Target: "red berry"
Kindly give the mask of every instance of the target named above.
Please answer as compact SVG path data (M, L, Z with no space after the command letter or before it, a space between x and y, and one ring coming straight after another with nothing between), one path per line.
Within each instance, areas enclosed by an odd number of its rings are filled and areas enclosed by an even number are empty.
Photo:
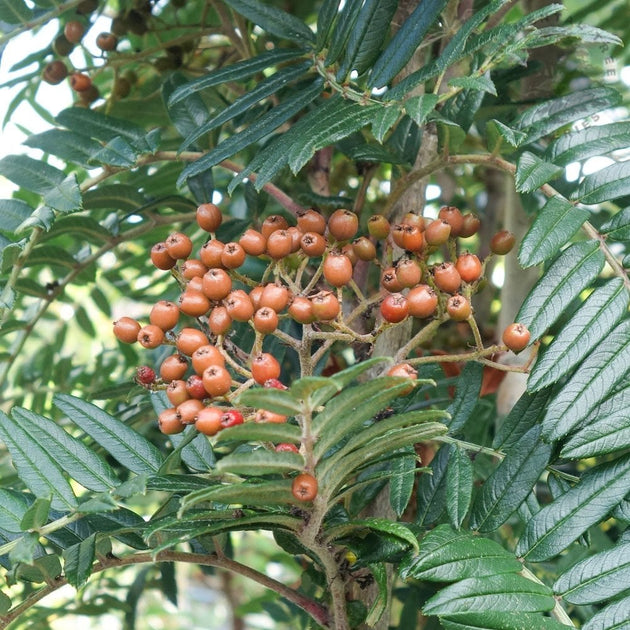
M160 242L153 246L150 252L150 256L153 263L158 269L165 270L171 269L176 265L176 261L169 253L165 242Z
M289 388L276 378L270 378L264 382L263 387L267 388L271 388L283 390L288 390Z
M318 492L318 482L310 473L302 473L295 477L292 483L292 494L297 500L306 502L314 500Z
M384 320L390 323L397 323L402 321L407 317L409 310L407 299L401 293L394 293L386 296L379 307Z
M231 387L231 377L226 368L219 365L212 365L204 370L202 377L204 387L210 396L215 397L223 396L229 392Z
M529 343L531 335L529 331L525 325L518 323L509 324L504 331L502 337L503 342L508 348L514 352L521 352Z
M298 448L295 444L285 443L281 443L277 445L276 444L275 451L278 452L288 452L299 453L299 449Z
M308 209L306 210L301 210L297 212L297 221L298 227L303 233L314 232L323 235L325 232L327 222L324 216L318 212L312 209Z
M186 235L180 232L174 232L168 236L165 242L169 256L174 259L186 259L192 251L193 245L191 239Z
M459 209L453 206L443 206L438 213L438 217L448 223L451 227L451 236L456 237L460 235L463 225L463 216Z
M323 262L323 274L327 282L334 287L342 287L347 285L352 278L353 271L353 267L349 258L342 254L338 254L330 253Z
M353 211L342 209L338 209L328 218L328 229L333 238L338 241L346 241L352 239L357 233L359 224L357 215Z
M186 384L186 389L190 397L201 400L207 397L207 392L206 392L202 378L197 374L193 374L187 379Z
M456 268L461 278L464 282L471 283L476 281L481 277L482 269L482 265L479 259L476 255L469 253L464 253L457 258L456 264Z
M222 414L221 421L221 428L228 428L239 424L243 424L244 420L243 416L241 412L235 409L228 409Z
M442 291L453 293L457 291L461 284L461 277L454 264L450 262L445 262L433 268L433 273L434 281L437 287Z
M215 232L220 227L222 220L222 214L220 209L215 204L209 203L204 203L197 208L196 215L196 219L199 226L203 230L211 233Z
M438 301L438 296L432 288L424 284L420 284L410 290L406 297L409 309L409 315L419 318L425 318L433 315L437 309Z
M146 366L139 366L136 371L136 381L140 384L148 385L154 383L156 379L156 375L154 371L151 367L144 365Z
M441 245L447 242L451 234L452 229L450 224L441 218L438 218L430 223L426 228L424 234L425 239L428 245L435 246Z

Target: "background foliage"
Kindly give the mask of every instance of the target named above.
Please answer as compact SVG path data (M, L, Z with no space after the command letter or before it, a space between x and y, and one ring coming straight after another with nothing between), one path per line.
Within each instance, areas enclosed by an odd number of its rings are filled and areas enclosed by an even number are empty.
M123 628L146 627L138 609L151 614L156 589L174 604L191 598L176 581L175 565L201 566L193 579L205 585L204 611L219 591L231 609L233 627L256 627L263 612L275 627L559 628L564 624L591 630L626 628L630 617L630 462L628 273L630 231L627 93L618 82L628 10L625 1L566 3L452 0L280 2L249 0L110 1L0 0L1 49L23 31L42 29L50 38L16 64L11 84L19 87L6 119L26 101L50 128L27 138L23 152L0 159L0 173L16 187L0 204L0 437L1 441L0 554L4 579L0 616L3 627L46 627L61 615L113 615ZM475 296L475 326L436 321L424 344L407 345L423 331L404 322L372 344L375 358L366 362L353 338L331 345L310 370L288 343L264 342L282 361L286 392L253 388L242 394L239 404L292 414L297 420L284 425L243 424L210 440L189 428L179 436L162 436L154 420L166 402L132 380L136 365L161 362L165 349L147 351L115 342L110 322L124 314L146 319L151 303L180 293L169 275L154 268L148 253L152 245L180 228L200 247L208 237L194 223L195 207L210 200L221 204L225 221L216 236L227 243L272 213L292 217L302 207L354 209L364 234L368 216L382 212L394 222L411 210L432 218L443 203L478 213L484 227L465 245L486 260L490 235L506 226L519 236L518 251L502 260L487 258L487 286ZM86 37L65 63L89 75L97 90L58 112L39 97L44 66L60 56L59 34L70 19L89 26L93 29L119 32L118 50L102 54ZM306 448L322 488L314 505L296 505L290 494L291 476L306 466L301 455L265 449L269 442L301 443L304 426L313 427L314 444ZM531 329L534 364L496 353L502 328L515 319ZM378 356L408 357L416 362L422 380L411 395L397 380L373 380L385 368ZM267 262L252 258L240 272L259 283ZM78 590L63 606L47 597L67 583ZM287 321L281 333L302 342L303 330ZM233 573L266 589L234 586ZM243 327L237 342L251 347ZM588 169L602 155L605 168Z

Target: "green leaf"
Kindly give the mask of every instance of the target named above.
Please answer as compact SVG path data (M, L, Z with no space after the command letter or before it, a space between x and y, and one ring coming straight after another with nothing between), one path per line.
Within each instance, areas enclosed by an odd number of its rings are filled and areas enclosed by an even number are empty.
M17 407L11 411L12 416L43 449L47 450L70 476L84 487L97 492L103 492L115 487L121 482L111 467L92 450L79 440L73 437L53 421L25 409Z
M327 46L328 50L323 64L328 67L338 60L344 49L351 32L360 14L363 4L363 0L347 0L336 17L334 28Z
M519 572L523 567L514 555L496 542L465 531L456 531L447 525L439 525L420 541L419 553L408 556L401 564L400 575L404 580L410 578L440 582L451 582L468 578Z
M97 153L93 156L92 161L98 163L106 164L112 166L127 168L134 166L140 154L125 138L119 137L115 137L110 141Z
M447 409L452 419L449 424L449 432L452 434L459 432L464 426L471 416L477 404L481 387L483 375L483 366L479 363L467 362L457 380L456 390L454 399Z
M498 528L513 514L528 496L544 471L549 461L552 451L552 446L541 441L541 425L535 425L513 445L482 486L481 492L477 494L471 512L470 527L483 532L489 532Z
M75 215L61 217L56 220L53 226L45 236L45 240L51 239L64 234L69 234L75 238L79 239L83 239L100 245L112 236L110 232L89 216Z
M451 153L455 153L464 142L466 140L467 134L461 126L445 118L435 111L430 118L434 120L437 126L439 147L444 151Z
M424 94L422 95L414 96L407 100L404 105L406 112L417 125L422 126L426 121L429 115L434 109L438 101L438 96L434 94Z
M196 491L182 498L181 503L181 512L185 511L200 503L211 501L224 505L269 506L275 506L296 503L291 492L292 479L282 479L280 480L246 480L242 483L210 486L208 488Z
M0 614L4 614L8 612L11 608L12 602L11 598L4 593L5 592L0 591Z
M194 470L206 472L214 468L216 460L210 443L206 436L199 434L192 441L185 445L181 451L181 458L188 467ZM176 448L184 438L182 434L170 436L170 440Z
M35 247L28 256L25 263L26 268L41 265L48 265L56 267L65 267L69 269L75 269L77 262L64 248L53 245L41 245Z
M356 380L360 376L369 370L373 370L378 364L385 368L384 363L387 367L393 364L392 357L373 357L354 364L337 373L330 377L333 382L338 385L339 389L346 387Z
M331 98L325 105L310 112L300 122L300 128L309 127L310 133L301 135L298 142L294 142L288 149L288 163L293 173L297 173L310 159L318 149L332 144L348 136L371 122L375 109L379 106L367 105Z
M444 588L426 602L423 607L423 614L428 615L450 615L455 613L494 612L502 612L506 610L516 610L520 612L541 612L553 609L555 602L550 589L546 586L527 579L517 574L507 574L486 576L482 578L467 578Z
M543 617L534 613L514 612L474 612L443 616L439 619L441 624L446 630L565 630L567 626L549 617Z
M251 388L244 391L239 395L238 402L240 405L263 409L288 416L292 416L300 413L304 410L302 404L288 391L271 388Z
M604 256L596 240L590 240L571 245L561 253L537 283L523 303L515 319L529 328L532 340L538 339L560 316L569 303L598 276L604 265Z
M472 463L466 451L460 449L455 445L451 445L451 452L448 465L446 479L446 494L447 510L452 526L456 529L460 528L469 509L472 493L473 476Z
M455 87L459 87L464 89L487 92L495 96L497 95L496 87L488 74L485 74L480 76L467 76L455 77L449 80L449 85Z
M0 411L0 436L10 453L14 465L22 482L31 490L36 497L52 497L52 506L56 509L66 510L76 506L77 501L68 481L64 475L63 470L54 456L40 446L19 423Z
M447 445L443 445L438 451L436 455L429 465L430 471L422 474L418 482L416 524L425 526L430 525L438 520L446 508L446 475L448 463L450 455L450 450Z
M83 205L86 210L105 209L114 209L123 212L132 212L144 205L146 201L143 195L139 192L135 186L120 184L104 185L86 192L83 198Z
M570 435L563 445L561 452L562 457L578 459L603 455L630 448L630 388L626 387L605 400L596 407L589 416L589 423Z
M389 597L389 584L387 572L384 562L378 564L369 564L370 571L378 587L378 595L373 602L365 620L366 627L374 627L387 609L387 605Z
M10 532L22 533L21 522L33 498L29 493L29 495L12 490L6 489L0 489L0 529Z
M269 474L284 473L303 470L305 465L303 457L299 454L291 452L276 452L261 448L248 452L234 452L219 460L216 467L218 472L245 475L261 476Z
M630 617L630 596L612 603L601 609L582 626L582 630L627 630L628 626L628 620Z
M208 107L201 96L194 92L190 92L184 100L179 100L176 102L170 102L171 98L177 89L190 85L186 76L179 72L175 72L162 83L162 96L164 101L167 105L169 117L175 127L182 137L187 137L194 132L195 129L206 123L210 115Z
M47 522L51 506L51 497L40 497L35 500L24 514L20 524L21 531L26 531L38 529Z
M597 553L576 563L559 577L553 585L553 589L556 594L561 595L564 600L573 604L581 605L592 604L611 599L626 590L630 580L630 543L619 543L609 550Z
M368 88L378 88L383 87L389 83L407 63L425 37L431 26L435 23L446 4L446 0L426 0L414 10L412 14L404 21L381 55L374 64L368 83Z
M577 200L584 204L595 204L619 198L630 194L630 161L624 161L626 162L616 163L585 177L571 196L572 199Z
M0 0L0 20L1 20L9 24L26 24L33 18L33 14L32 10L28 8L22 0Z
M526 139L526 134L522 132L507 126L499 120L493 119L486 123L486 128L487 144L489 149L494 152L504 142L508 144L511 149L515 149Z
M619 93L611 87L598 87L574 92L556 99L548 100L532 107L519 116L516 122L516 126L527 133L527 143L533 142L568 124L619 104L621 98Z
M231 427L223 430L217 435L216 445L226 444L236 442L261 442L284 443L300 444L301 438L301 430L297 425L285 423L247 423Z
M604 234L606 234L609 239L622 240L630 240L630 206L616 213L611 219L600 226L599 231Z
M318 53L323 48L327 41L327 39L338 12L341 0L324 0L317 14L317 28L316 32L317 46ZM347 6L348 2L344 5Z
M388 131L398 120L401 114L400 110L395 106L386 106L384 105L375 111L371 122L372 132L378 142L383 143L384 138Z
M543 423L543 431L546 438L555 440L568 434L581 422L589 417L593 410L614 388L616 384L622 380L630 368L630 320L625 320L605 337L593 350L548 406Z
M0 160L0 174L16 184L20 187L37 193L42 195L51 191L62 184L67 177L64 172L42 161L34 159L24 155L11 155Z
M576 207L561 196L557 195L549 199L539 212L529 230L521 242L518 254L519 263L524 267L528 267L539 264L550 258L564 246L590 216L590 212L583 208Z
M299 94L274 107L259 118L245 129L230 136L202 157L185 168L179 178L178 185L182 184L187 178L206 171L223 160L232 156L239 151L269 134L297 113L316 98L321 92L323 84L322 79L316 79L310 86L302 89Z
M238 98L218 114L192 130L185 140L180 150L184 150L201 137L218 127L238 116L269 96L275 94L288 83L304 75L311 66L311 62L304 62L299 64L281 68L269 77L261 81L253 88Z
M572 162L584 160L592 157L605 155L619 149L626 149L630 144L630 126L627 121L595 126L577 131L572 131L561 136L548 147L546 154L548 160L560 166L565 166Z
M349 36L344 58L341 63L337 76L345 77L349 71L354 70L360 75L367 71L378 56L382 45L389 32L386 26L390 24L397 7L397 0L367 0L363 5L356 22Z
M156 473L163 462L163 457L159 450L142 436L119 420L108 414L96 406L66 394L59 394L54 397L54 404L87 434L99 444L124 466L136 474L149 473Z
M541 186L556 177L563 172L563 168L552 163L546 162L531 152L525 151L520 156L518 160L515 176L515 185L517 192L526 193L533 192Z
M584 533L589 527L605 518L612 509L619 503L619 499L626 494L630 483L630 455L599 465L588 470L576 485L551 503L541 508L526 524L525 530L517 546L516 555L526 557L528 561L536 562L549 559L561 552Z
M78 164L85 167L90 166L90 159L100 151L102 147L99 143L92 139L85 136L67 130L59 129L50 129L41 133L29 136L24 142L24 145L40 149L45 152L58 157L68 162Z
M95 552L96 534L92 534L81 542L65 550L64 551L64 573L69 583L77 589L86 583L91 574L95 556Z
M389 495L390 505L398 517L402 515L406 508L412 496L415 479L417 458L413 447L409 447L409 453L397 459L390 463L390 468L392 475L389 485Z
M621 279L613 278L595 290L590 295L554 338L550 345L539 355L529 376L527 386L529 391L536 391L557 381L571 370L582 363L618 323L627 312L629 297Z
M150 490L155 490L164 492L179 493L189 493L209 488L208 480L202 477L188 474L172 474L170 475L158 475L149 477L147 480L146 488Z
M332 541L347 536L356 534L362 530L366 529L385 534L398 538L406 543L417 551L418 549L418 541L415 535L405 524L396 522L383 518L365 518L367 519L353 520L328 528L326 535L327 541Z
M279 48L230 65L210 72L201 77L176 88L169 98L169 108L187 99L194 94L207 88L226 83L238 81L254 75L270 67L295 59L304 55L305 50Z
M0 216L2 216L2 223L0 230L6 233L16 233L23 222L27 220L33 212L33 208L25 202L17 199L0 199Z
M141 150L149 152L149 148L145 139L146 132L142 127L126 120L106 115L98 111L87 108L70 107L60 112L55 119L57 123L81 135L93 138L102 142L108 143L119 137Z
M315 36L306 24L294 16L275 7L264 4L255 0L224 0L226 4L252 22L268 32L280 38L311 46L315 41Z
M304 408L313 410L326 403L342 389L343 385L339 384L334 378L310 376L312 377L303 377L294 381L288 390L294 399L300 401Z

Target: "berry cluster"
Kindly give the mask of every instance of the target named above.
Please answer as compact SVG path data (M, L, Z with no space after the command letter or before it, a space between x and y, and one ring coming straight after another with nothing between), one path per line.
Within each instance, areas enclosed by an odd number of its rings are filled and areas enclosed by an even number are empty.
M224 243L215 236L224 219L220 208L211 203L200 204L195 215L198 228L211 235L193 257L194 241L184 232L174 232L151 248L151 260L157 269L170 271L182 289L176 302L161 299L152 306L147 325L125 316L114 322L114 333L119 340L152 349L168 344L174 351L159 365L159 379L149 366L139 367L136 382L151 389L163 388L172 406L159 414L159 428L166 434L178 433L191 423L202 433L211 436L228 427L247 422L286 422L288 417L262 409L237 409L232 404L241 391L254 385L287 389L280 381L282 366L272 354L262 351L265 338L272 334L299 350L301 341L286 332L291 319L320 342L357 342L371 344L387 328L410 318L440 322L473 320L470 300L483 276L485 264L474 253L459 251L460 241L476 234L481 223L474 214L462 214L457 208L445 206L433 222L411 212L394 226L381 214L367 219L365 234L359 236L360 218L350 210L337 209L327 219L313 208L299 212L293 226L282 215L269 215L257 229L249 228L235 241ZM529 331L520 324L513 324L503 334L506 347L518 352L529 344ZM260 284L238 271L250 256L267 261L266 272ZM504 255L514 246L514 236L505 230L492 237L491 252ZM242 347L237 326L249 325L256 332L252 347ZM387 374L415 379L418 372L408 363L399 363ZM294 445L280 444L278 450L298 450ZM307 498L311 493L302 488L296 493Z

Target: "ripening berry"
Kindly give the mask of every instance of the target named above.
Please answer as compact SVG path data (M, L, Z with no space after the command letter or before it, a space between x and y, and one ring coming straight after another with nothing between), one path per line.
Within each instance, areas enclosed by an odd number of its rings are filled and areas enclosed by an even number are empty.
M415 252L419 252L424 248L425 242L424 233L418 226L403 224L403 231L402 238L403 248L408 251Z
M490 249L494 254L501 255L505 255L511 251L515 243L515 236L507 230L503 230L496 233L492 238L490 242Z
M338 241L346 241L354 238L358 230L359 224L357 215L353 211L342 209L338 209L328 218L328 229L333 238Z
M136 380L139 384L148 385L154 383L156 379L156 375L154 371L151 367L144 365L146 366L139 366L136 371Z
M452 226L443 219L439 218L430 223L425 229L424 236L427 244L433 246L438 246L447 242L451 234Z
M202 291L207 298L214 301L219 301L227 297L232 289L232 281L230 276L224 269L218 268L212 268L207 271L202 278Z
M503 342L508 348L514 352L521 352L529 343L531 335L528 329L525 325L518 323L509 324L504 331L502 337Z
M198 329L187 327L181 330L177 336L176 343L176 347L179 352L187 356L191 356L199 347L209 344L209 341L206 335Z
M266 252L267 240L261 233L251 228L245 231L238 241L240 245L247 254L253 256L261 256Z
M295 477L292 483L292 493L295 498L300 501L307 502L314 500L316 498L318 491L318 482L310 473L302 473Z
M292 253L293 247L293 236L285 229L272 231L267 238L267 254L276 261L286 257Z
M260 353L252 358L251 367L252 376L257 383L262 385L270 379L279 378L281 371L281 366L277 359L269 353Z
M197 374L202 375L207 368L213 365L225 366L225 358L217 347L211 344L206 344L196 349L191 356L192 364L193 368Z
M451 227L451 236L456 237L460 235L463 224L463 216L459 209L453 206L443 206L438 213L438 217L448 223Z
M208 436L214 436L222 429L221 420L224 411L222 407L210 406L209 407L205 407L199 411L195 420L195 428L201 433Z
M297 322L301 324L311 324L315 319L312 301L302 295L294 297L288 310L289 315Z
M257 423L274 423L281 424L287 422L288 416L281 414L262 409L260 409L255 413L254 420Z
M198 414L204 407L203 403L200 399L190 398L177 406L177 415L181 422L186 425L194 423Z
M262 307L255 312L253 318L253 324L256 331L263 334L268 334L272 333L277 329L279 322L278 314L272 308L266 307Z
M42 75L43 80L52 85L56 85L62 82L68 75L68 71L66 66L61 60L56 60L46 65Z
M369 234L375 239L380 240L386 239L390 232L390 223L385 216L377 214L372 216L368 219L367 226Z
M432 288L424 284L419 284L410 290L406 297L409 309L409 315L418 318L424 318L432 316L436 312L438 304L438 296Z
M220 226L222 222L222 214L220 209L215 204L209 203L205 203L198 206L196 213L196 220L200 228L207 232L214 233Z
M332 253L326 257L323 263L323 274L327 282L334 287L342 287L347 285L352 278L353 271L353 267L349 258L342 254L336 254Z
M285 309L289 302L291 295L287 287L278 283L269 283L264 286L260 297L259 308L266 307L270 308L279 313Z
M185 429L185 425L181 421L177 413L177 409L174 407L165 409L158 415L158 427L161 432L166 435L171 435L180 433Z
M404 248L404 235L405 229L404 224L398 223L391 226L390 233L393 241L395 245L401 248Z
M225 245L221 257L221 264L227 269L235 269L243 265L246 259L246 253L243 247L238 242L230 242Z
M465 297L457 294L450 297L447 302L447 311L450 317L455 321L464 321L470 317L472 311L470 303Z
M72 20L65 24L63 33L65 37L70 43L74 44L78 44L81 40L83 36L85 31L85 27L81 22L76 20Z
M407 212L402 219L401 223L408 225L413 225L417 227L423 232L425 228L425 222L423 216L413 212Z
M202 376L204 388L210 396L215 397L223 396L229 392L231 387L231 377L226 368L219 365L213 365L205 369Z
M193 374L187 379L186 384L186 389L189 397L201 400L207 397L207 393L204 386L202 378L197 374Z
M312 311L315 321L329 321L335 319L338 315L340 311L340 304L335 294L330 291L321 291L311 297L310 300L312 304Z
M174 259L186 259L191 254L193 246L191 239L186 235L180 232L174 232L168 236L165 242L169 256Z
M176 265L176 260L170 256L165 242L160 242L151 247L150 256L153 263L158 269L165 270L171 269Z
M245 291L239 289L230 292L223 302L228 314L232 320L243 322L250 320L253 316L254 312L254 307L248 295Z
M128 317L122 317L113 323L113 330L114 334L119 341L130 344L135 343L138 339L138 333L140 332L141 326L135 319Z
M408 363L401 363L393 366L387 371L387 376L404 378L414 382L400 392L401 397L409 394L413 391L418 374L416 370Z
M272 378L265 381L266 382L262 386L269 389L270 388L282 390L288 390L289 388L276 378Z
M88 75L78 72L74 72L70 77L70 86L74 91L78 92L82 92L87 90L91 87L92 83L91 79Z
M188 362L184 356L178 353L165 357L160 366L160 377L166 382L183 379L188 369Z
M364 261L371 261L375 259L377 254L375 245L369 238L362 236L352 242L352 248L353 252L358 259Z
M395 272L398 282L405 288L413 287L421 281L422 275L422 270L415 260L405 258L398 261L395 267Z
M462 223L462 227L459 235L461 239L462 238L468 238L476 234L479 229L481 224L480 220L478 216L472 213L468 213L463 216Z
M267 240L273 232L281 230L285 231L289 227L288 223L284 217L280 215L269 215L263 222L261 226L261 232Z
M201 260L209 269L216 268L222 268L221 258L225 244L217 239L213 239L206 242L199 251L199 256Z
M299 453L299 449L298 448L295 444L285 443L281 443L275 446L275 451L278 452L288 452Z
M112 33L106 32L101 32L97 37L95 42L97 47L104 52L109 52L115 50L118 44L118 40L116 36Z
M327 222L324 216L318 212L312 209L308 209L304 210L297 211L297 223L298 227L304 234L308 232L314 232L323 235L325 232Z
M204 263L200 260L192 258L184 261L181 267L181 274L186 280L190 280L197 277L202 278L204 274L209 270Z
M305 232L300 239L300 245L303 252L310 257L320 257L326 250L327 242L324 236L315 232Z
M444 262L433 268L433 276L436 286L442 291L449 293L453 293L457 291L461 284L461 277L454 264L450 262Z
M206 295L201 291L187 288L180 296L178 300L179 309L184 313L192 317L199 317L206 314L210 309L211 306L210 301Z
M187 390L185 380L178 379L170 382L166 390L167 397L172 405L176 406L191 398Z
M380 283L383 288L390 292L394 293L402 291L404 287L400 282L397 277L396 271L394 267L390 267L383 270L381 274Z
M208 325L213 335L221 336L226 334L230 329L232 324L232 320L225 306L220 305L213 308L208 317Z
M476 281L481 277L482 271L482 265L479 259L476 255L469 253L464 253L457 258L456 264L456 268L461 278L464 282L471 283Z
M160 327L150 324L141 328L137 336L137 340L144 348L151 349L156 348L162 344L165 338L164 332Z
M291 253L294 253L300 250L301 240L303 233L300 229L294 226L290 226L292 227L287 228L286 232L291 236Z

